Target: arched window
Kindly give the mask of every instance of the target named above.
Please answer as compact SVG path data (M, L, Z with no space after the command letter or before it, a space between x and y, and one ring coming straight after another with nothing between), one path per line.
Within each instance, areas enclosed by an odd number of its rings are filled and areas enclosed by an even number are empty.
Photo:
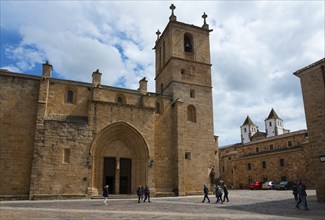
M68 103L73 103L74 94L72 90L68 90L67 92L66 101Z
M184 36L184 51L187 52L193 52L193 36L191 34L187 33L185 33Z
M120 104L125 104L126 102L124 95L120 94L119 93L116 97L116 102Z
M196 122L196 110L194 106L193 105L189 105L187 108L187 121L194 122Z

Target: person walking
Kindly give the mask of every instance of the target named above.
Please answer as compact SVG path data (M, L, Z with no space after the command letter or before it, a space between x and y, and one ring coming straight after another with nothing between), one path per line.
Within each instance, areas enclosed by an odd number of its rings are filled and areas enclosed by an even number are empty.
M207 186L208 185L204 184L204 189L203 190L204 194L204 198L202 202L203 204L205 201L205 199L207 199L209 204L210 202L210 200L208 195L209 191Z
M227 202L229 202L228 193L228 189L226 185L224 185L223 188L224 196L223 201L224 203L227 198Z
M145 198L143 202L144 202L148 199L149 204L151 202L150 199L150 189L148 185L146 185L145 189L144 187L144 192Z
M141 203L144 199L144 186L141 186L141 192L142 190L141 197Z
M143 188L140 184L137 189L138 201L139 204L142 200L143 196Z
M300 181L298 185L297 191L298 193L298 202L296 206L297 209L300 209L301 204L303 206L305 211L309 211L310 210L307 205L307 203L306 196L307 198L306 188L305 184Z
M298 191L297 184L298 183L294 182L292 188L293 193L295 201L298 201Z
M108 187L109 189L109 185L106 185L103 190L104 204L107 205L109 193Z
M217 199L216 203L218 203L220 200L222 204L223 203L222 196L222 190L220 186L221 185L218 185L216 191L216 195Z

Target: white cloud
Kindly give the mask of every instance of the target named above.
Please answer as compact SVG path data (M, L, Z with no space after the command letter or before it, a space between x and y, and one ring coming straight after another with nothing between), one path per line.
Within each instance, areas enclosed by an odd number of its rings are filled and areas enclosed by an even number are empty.
M204 1L199 3L194 1L177 1L175 13L178 21L200 26L204 23L201 16L204 12L208 15L207 22L214 31L210 34L211 55L213 83L215 134L219 136L220 146L241 141L239 129L248 114L261 130L264 130L264 121L272 107L284 121L284 125L292 131L305 128L305 120L299 79L291 73L324 57L324 2L290 1L283 2L263 1ZM4 66L10 70L30 72L33 68L48 59L56 72L66 79L90 82L92 72L98 69L103 73L102 80L104 84L114 85L122 78L128 88L137 89L139 80L143 77L147 77L149 90L154 91L155 63L154 44L157 36L155 34L158 28L162 32L169 20L170 12L170 2L160 1L68 1L24 2L6 1L1 3L1 29L19 33L23 41L15 45L6 45L8 58L12 58L13 63Z

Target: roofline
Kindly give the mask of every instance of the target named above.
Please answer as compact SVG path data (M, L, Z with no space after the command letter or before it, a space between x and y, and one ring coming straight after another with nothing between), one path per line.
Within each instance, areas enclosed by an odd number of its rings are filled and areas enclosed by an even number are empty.
M315 66L322 63L323 61L325 64L325 58L323 58L313 63L298 70L293 73L294 75L298 76L298 74Z
M16 77L40 81L42 78L42 76L23 73L12 72L8 70L4 69L0 69L0 76ZM92 83L64 79L54 78L49 78L50 82L62 83L80 85L80 86L93 87ZM140 94L141 93L137 90L129 89L125 88L117 87L105 85L99 85L99 87L123 92L134 93ZM147 92L148 97L149 96L158 96L164 98L170 99L172 97L170 96L164 95L157 93L151 92Z

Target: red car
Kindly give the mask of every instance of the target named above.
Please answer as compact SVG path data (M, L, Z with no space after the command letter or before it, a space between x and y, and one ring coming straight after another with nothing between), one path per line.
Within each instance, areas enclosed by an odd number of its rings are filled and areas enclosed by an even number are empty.
M250 184L250 188L251 190L256 189L261 189L262 187L262 182L257 182L259 181L255 182L254 182Z

